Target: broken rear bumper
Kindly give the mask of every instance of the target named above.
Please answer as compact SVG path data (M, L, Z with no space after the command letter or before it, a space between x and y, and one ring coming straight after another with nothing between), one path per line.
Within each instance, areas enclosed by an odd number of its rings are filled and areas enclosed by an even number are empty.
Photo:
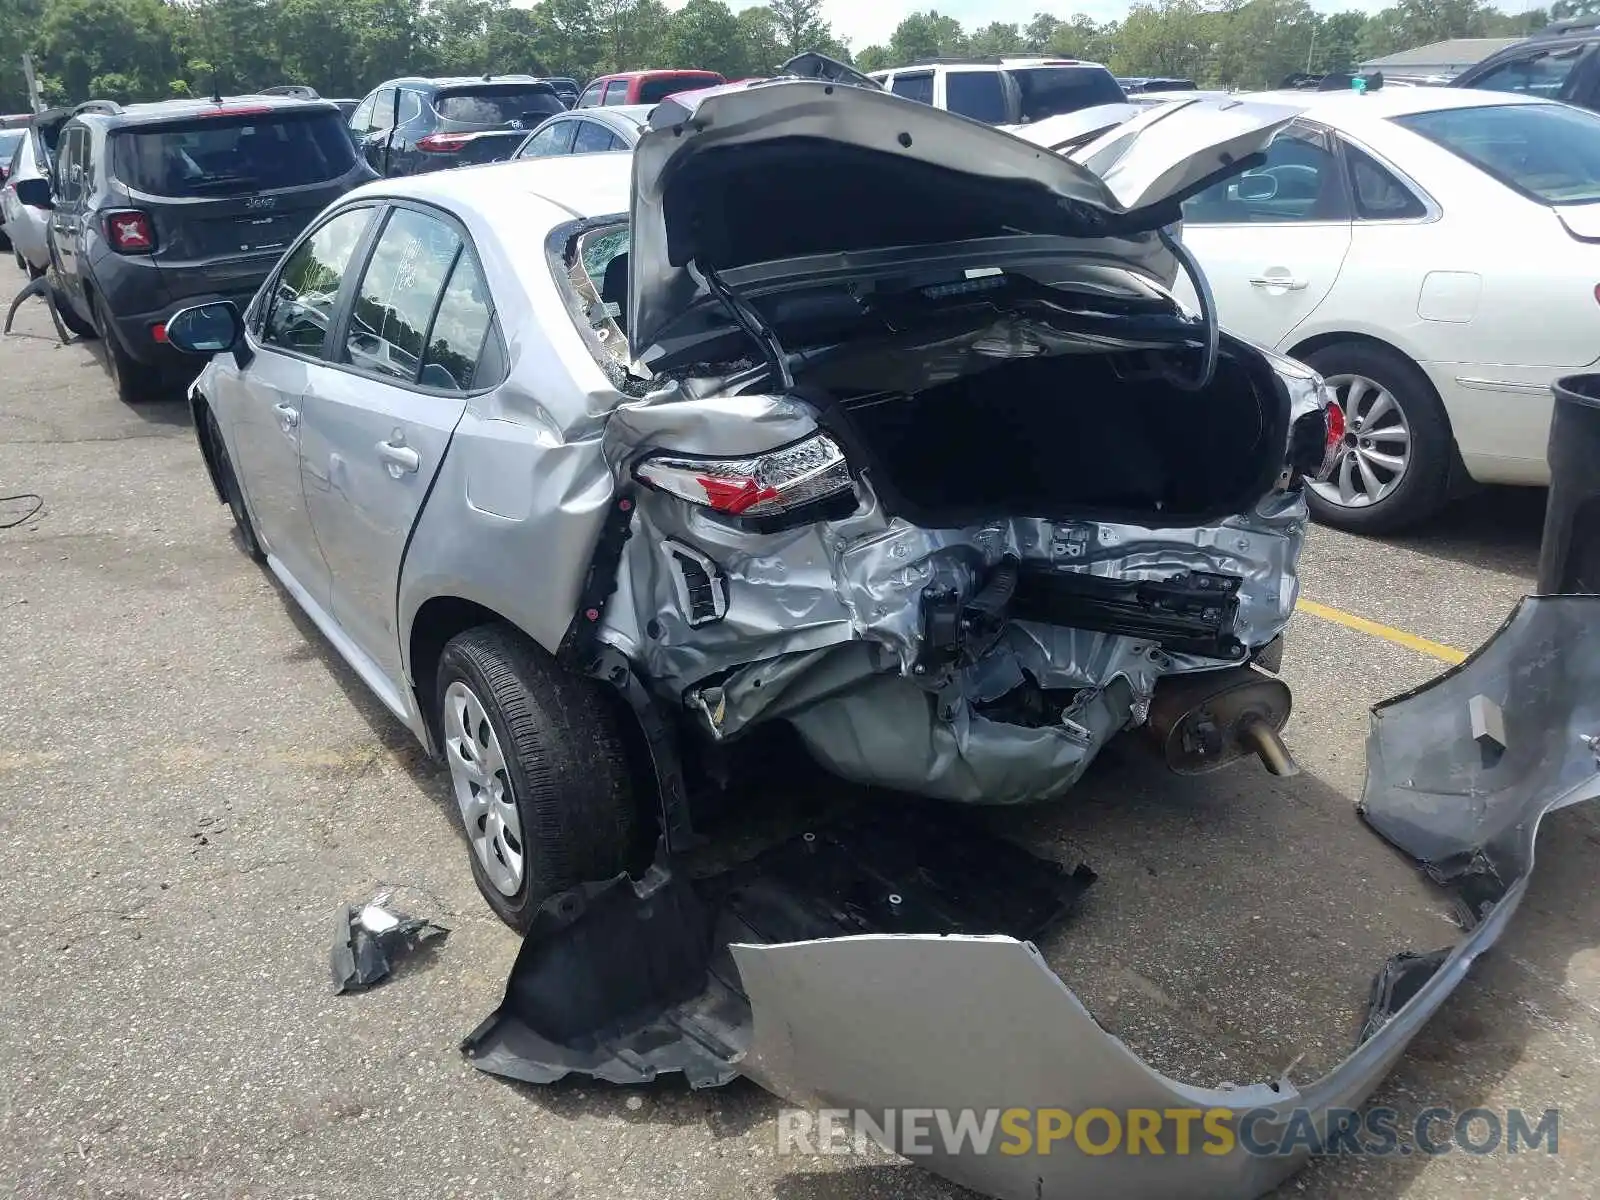
M1373 711L1362 813L1373 829L1408 855L1459 900L1465 933L1448 951L1397 954L1379 972L1361 1042L1340 1065L1316 1082L1271 1081L1227 1089L1194 1088L1159 1074L1101 1028L1027 941L1040 922L1064 913L1085 876L1022 861L985 862L971 841L952 851L947 839L872 846L855 839L820 861L804 839L716 880L691 884L666 872L639 886L622 880L552 900L525 944L502 1006L464 1045L476 1066L535 1082L579 1071L618 1081L644 1081L672 1069L705 1086L742 1073L793 1101L874 1112L909 1109L1219 1110L1234 1134L1227 1152L1086 1155L1069 1139L1045 1154L954 1151L933 1138L918 1164L982 1193L1013 1200L1075 1195L1234 1197L1260 1195L1302 1165L1310 1148L1264 1154L1298 1113L1308 1112L1322 1134L1331 1113L1362 1104L1484 949L1499 939L1527 888L1539 824L1547 812L1600 795L1600 597L1550 597L1525 600L1499 632L1463 665ZM1027 886L1014 902L981 906L984 879L1022 879ZM1503 715L1503 737L1473 737L1480 696ZM912 882L888 897L876 883ZM817 936L830 926L856 936Z

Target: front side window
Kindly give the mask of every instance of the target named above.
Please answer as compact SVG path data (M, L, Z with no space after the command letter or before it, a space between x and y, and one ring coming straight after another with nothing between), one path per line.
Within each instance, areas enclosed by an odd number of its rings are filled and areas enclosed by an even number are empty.
M376 101L376 95L369 95L356 107L349 120L350 129L359 134L370 132L373 127L373 118Z
M933 104L934 88L934 78L932 72L918 72L916 73L900 73L895 76L892 86L893 93L904 98L929 105Z
M603 153L618 148L617 140L607 128L595 121L586 120L577 123L579 127L571 151L576 154Z
M1525 196L1547 205L1600 202L1600 115L1562 104L1510 104L1445 110L1392 118L1396 123L1432 141Z
M946 106L949 111L989 124L1000 124L1009 121L1003 75L996 71L951 71L946 78Z
M454 230L437 218L411 209L394 209L379 236L356 292L341 360L366 371L408 383L417 382L430 322L463 241Z
M263 343L310 355L321 355L343 280L374 211L368 207L347 210L332 217L299 245L289 256L272 287L261 337Z
M1320 136L1292 130L1275 138L1266 151L1266 163L1239 176L1221 182L1184 202L1183 213L1185 223L1206 224L1280 223L1347 220L1349 215L1338 160L1322 143Z
M1057 66L1013 69L1009 72L1018 87L1022 122L1031 122L1105 104L1123 103L1126 98L1115 78L1105 68L1096 66Z
M535 158L568 154L572 150L575 128L578 122L568 120L555 122L544 127L531 137L518 153L518 158Z
M394 125L397 100L397 93L393 88L381 90L376 94L371 127L374 131L391 129Z
M1555 51L1549 51L1512 60L1490 69L1470 86L1476 89L1532 95L1552 99L1558 99L1567 79L1583 52L1582 45Z
M1356 217L1361 220L1397 220L1420 219L1426 215L1426 208L1422 201L1392 172L1363 151L1346 143L1345 150L1350 170Z
M624 80L616 80L609 83L605 90L603 104L608 105L618 105L627 103L628 82Z

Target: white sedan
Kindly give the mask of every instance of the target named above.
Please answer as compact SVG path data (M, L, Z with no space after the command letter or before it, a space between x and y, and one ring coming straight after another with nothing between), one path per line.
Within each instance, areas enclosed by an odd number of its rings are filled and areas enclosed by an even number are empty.
M1424 518L1467 482L1544 485L1553 379L1591 367L1600 357L1600 115L1554 102L1466 89L1405 88L1367 93L1265 93L1248 99L1299 107L1303 115L1274 140L1261 167L1193 195L1184 205L1183 238L1206 270L1221 321L1232 331L1309 363L1336 389L1348 424L1341 457L1330 483L1315 485L1312 508L1328 524L1365 532L1389 531ZM1135 125L1159 118L1152 111L1073 155L1086 159Z

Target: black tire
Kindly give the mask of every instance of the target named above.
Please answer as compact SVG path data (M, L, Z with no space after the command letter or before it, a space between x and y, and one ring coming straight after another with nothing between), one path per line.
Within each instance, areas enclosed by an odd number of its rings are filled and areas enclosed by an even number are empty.
M641 792L632 770L616 709L598 683L563 670L538 645L507 625L489 624L460 633L445 646L438 666L434 710L446 760L454 753L447 741L446 696L453 683L463 683L477 697L489 719L506 763L505 780L514 801L522 834L523 872L515 894L503 894L494 884L469 841L469 858L475 881L490 907L513 929L524 933L543 900L582 882L607 879L630 867L640 848L642 830L636 798ZM452 767L452 801L456 783Z
M1410 430L1410 457L1395 489L1374 503L1360 507L1342 505L1307 487L1306 494L1311 513L1319 523L1359 534L1385 534L1399 531L1429 518L1448 500L1452 465L1455 458L1454 437L1438 394L1422 370L1406 357L1383 346L1353 341L1325 346L1303 357L1305 362L1323 376L1358 375L1377 383L1394 397Z
M52 302L67 329L80 338L87 340L96 340L99 336L97 329L91 322L86 322L76 311L66 296L52 286L50 290Z
M125 404L136 405L158 397L163 383L161 372L132 358L123 346L118 335L106 319L98 299L91 294L89 303L95 326L102 345L102 357L111 381L119 399Z
M211 449L224 496L232 514L240 547L247 556L257 563L264 563L266 556L254 531L239 483L219 427L214 415L208 405L205 411L205 430Z

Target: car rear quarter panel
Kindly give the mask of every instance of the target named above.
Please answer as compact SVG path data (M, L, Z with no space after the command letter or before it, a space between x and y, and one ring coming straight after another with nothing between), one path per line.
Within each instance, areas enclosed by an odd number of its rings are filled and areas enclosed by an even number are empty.
M507 343L509 375L504 385L469 402L402 562L398 598L399 628L408 676L415 682L409 649L418 612L430 600L447 596L471 601L503 617L553 653L571 620L615 482L600 448L606 416L622 399L583 341L544 255L547 233L571 214L530 196L518 214L456 210L477 245Z

